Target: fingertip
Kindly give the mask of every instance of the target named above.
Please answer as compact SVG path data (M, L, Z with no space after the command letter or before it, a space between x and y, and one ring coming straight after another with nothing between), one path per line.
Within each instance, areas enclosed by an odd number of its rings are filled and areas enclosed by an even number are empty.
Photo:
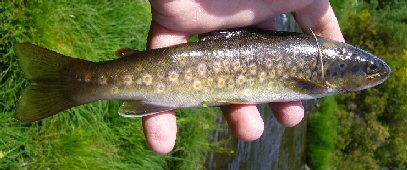
M291 127L295 126L301 122L304 116L304 108L301 101L295 101L291 102L271 103L272 109L278 120L280 124L286 127Z
M309 29L311 28L313 32L320 36L338 41L344 42L344 38L341 32L339 24L331 5L328 0L322 0L318 1L314 1L308 5L304 8L300 10L295 11L294 14L295 18L302 28L304 32L311 33Z
M146 137L147 143L152 150L157 153L162 155L168 153L172 151L175 145L176 135L177 131L176 122L175 111L168 111L170 112L165 112L149 116L143 117L143 122L144 132Z
M183 43L186 43L191 35L187 33L174 31L168 29L154 22L152 22L151 27L149 34L148 41L148 48L151 49L161 48L170 46Z
M262 134L264 130L264 124L263 120L260 115L259 111L257 109L256 105L244 105L238 104L240 105L231 105L223 107L222 111L223 110L228 123L231 128L232 131L236 137L244 141L251 141L256 140L261 137Z

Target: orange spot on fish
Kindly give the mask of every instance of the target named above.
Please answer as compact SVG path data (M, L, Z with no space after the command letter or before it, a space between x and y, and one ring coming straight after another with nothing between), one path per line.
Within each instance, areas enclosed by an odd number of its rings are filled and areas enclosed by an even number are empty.
M228 83L228 87L231 88L233 88L235 85L235 83L233 79L229 79Z
M201 81L197 80L196 79L193 83L193 88L198 91L202 89L202 85Z
M250 72L252 75L255 75L257 71L257 66L254 64L252 64L249 66Z
M146 85L151 85L152 83L152 76L149 74L147 74L143 76L143 83Z
M206 70L207 69L205 64L203 63L202 63L198 65L198 75L201 76L205 76Z
M169 80L172 82L177 82L178 80L178 76L179 76L177 72L175 71L171 71L169 74Z
M121 90L117 87L114 87L113 86L112 91L114 94L118 94L120 91Z
M217 87L219 88L223 88L225 85L225 79L221 78L218 79Z
M244 65L241 67L242 73L245 73L247 71L247 67L248 66Z
M270 69L273 65L274 64L272 60L271 59L267 59L266 64L267 68L269 68Z
M157 85L157 89L156 89L158 93L160 93L164 92L166 87L165 84L161 83Z
M90 82L92 78L92 76L88 74L84 76L84 81L86 82Z

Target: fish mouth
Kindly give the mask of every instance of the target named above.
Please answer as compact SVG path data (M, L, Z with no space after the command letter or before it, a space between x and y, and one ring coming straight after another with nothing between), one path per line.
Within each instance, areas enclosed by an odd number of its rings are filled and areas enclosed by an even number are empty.
M390 77L391 73L391 69L385 62L384 67L384 69L376 74L370 75L367 78L367 80L377 80L376 82L372 83L367 86L364 87L358 90L360 90L367 89L373 87L377 86L377 85L381 84L387 80Z

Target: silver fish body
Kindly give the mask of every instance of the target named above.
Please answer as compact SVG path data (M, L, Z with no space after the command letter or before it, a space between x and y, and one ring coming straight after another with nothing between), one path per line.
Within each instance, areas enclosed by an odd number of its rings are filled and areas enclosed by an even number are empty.
M107 100L111 99L127 101L120 110L121 114L134 115L147 115L180 108L199 107L203 105L213 106L248 103L252 104L312 99L339 93L356 91L371 87L381 83L387 79L391 72L389 67L385 62L369 53L347 44L319 37L303 34L283 32L270 32L241 29L205 33L197 43L182 44L166 48L156 49L142 52L129 50L121 51L122 57L116 60L94 63L82 60L60 57L66 60L64 66L58 72L64 77L60 78L66 86L63 91L63 96L71 101L73 106L98 100ZM37 83L42 84L50 82L49 78L41 80L33 80ZM27 48L39 48L32 51L47 51L35 46ZM17 46L17 51L25 51ZM20 56L29 56L24 54L16 53ZM24 46L34 46L25 44Z

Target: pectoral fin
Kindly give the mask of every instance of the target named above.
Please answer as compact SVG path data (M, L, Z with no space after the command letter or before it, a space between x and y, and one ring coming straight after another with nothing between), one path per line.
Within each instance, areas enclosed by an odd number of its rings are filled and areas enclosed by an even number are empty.
M156 114L167 111L173 110L177 109L173 107L162 106L155 104L150 103L142 101L125 101L121 107L120 107L118 112L119 114L120 115L124 117L131 117L129 118L136 117L142 117Z
M287 77L289 78L285 78L285 84L294 90L297 91L304 93L315 94L321 94L327 92L328 92L333 89L331 89L325 85L310 81L302 78L294 77Z

